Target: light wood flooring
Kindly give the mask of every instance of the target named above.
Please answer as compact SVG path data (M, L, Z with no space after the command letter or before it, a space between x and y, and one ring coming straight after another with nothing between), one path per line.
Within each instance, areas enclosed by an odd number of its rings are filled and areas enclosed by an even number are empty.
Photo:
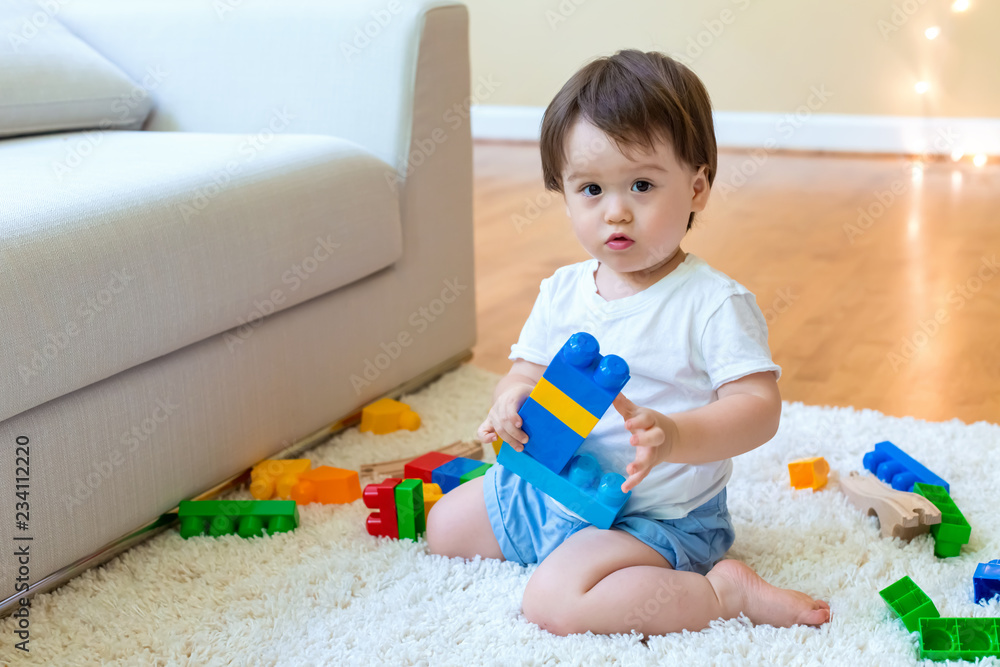
M767 319L773 359L784 369L779 385L783 399L815 405L851 406L929 420L1000 421L1000 166L995 159L980 169L967 161L787 153L757 154L729 151L720 154L719 170L710 204L681 245L752 290ZM475 244L478 340L471 363L501 374L509 369L508 353L534 302L540 281L560 266L587 259L568 226L563 201L543 191L537 144L477 142L474 149ZM750 175L743 179L733 176L741 170Z

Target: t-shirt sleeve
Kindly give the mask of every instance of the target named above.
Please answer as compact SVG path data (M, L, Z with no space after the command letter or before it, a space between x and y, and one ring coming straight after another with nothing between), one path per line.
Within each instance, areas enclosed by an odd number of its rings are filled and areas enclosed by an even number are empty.
M771 370L776 371L776 380L781 374L781 368L773 362L767 341L768 334L766 321L751 292L732 294L722 303L708 319L702 338L702 353L713 390L717 390L721 385L751 374Z
M551 360L547 352L547 342L549 329L550 291L550 277L541 282L539 293L532 309L522 329L518 340L511 348L509 359L514 360L519 358L534 363L547 366Z

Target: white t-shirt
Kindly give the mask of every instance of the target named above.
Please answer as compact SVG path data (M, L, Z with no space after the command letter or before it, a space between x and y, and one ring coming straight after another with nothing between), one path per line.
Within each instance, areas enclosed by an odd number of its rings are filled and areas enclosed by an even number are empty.
M773 362L767 345L767 323L751 292L692 253L681 264L655 284L638 293L608 302L598 294L594 275L600 263L594 259L562 267L541 283L540 293L509 357L547 366L571 335L582 330L596 336L602 355L616 354L628 362L631 377L622 392L636 404L668 415L704 406L718 399L717 389L723 384L757 372L773 370L779 378L782 369ZM681 518L722 491L732 473L731 459L700 465L661 463L633 491L623 514L641 513L659 519ZM577 452L594 455L604 468L626 475L624 467L636 457L622 416L611 406ZM548 498L553 507L572 515L568 509Z

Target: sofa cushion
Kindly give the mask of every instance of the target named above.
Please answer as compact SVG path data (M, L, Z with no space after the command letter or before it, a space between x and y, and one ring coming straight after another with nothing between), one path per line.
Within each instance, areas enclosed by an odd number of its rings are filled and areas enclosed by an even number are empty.
M4 279L0 283L0 377L0 420L220 332L234 330L223 338L233 355L241 354L242 342L267 322L267 316L352 282L394 263L402 254L399 202L385 175L393 169L350 141L330 137L280 134L281 120L272 119L268 131L253 136L142 132L70 133L5 140L0 155L0 262Z
M39 6L27 0L0 0L0 137L89 128L112 129L138 129L150 112L151 102L147 89L159 78L152 77L146 87L134 83L115 65L108 61L61 25L53 14L61 7L59 3L49 2Z

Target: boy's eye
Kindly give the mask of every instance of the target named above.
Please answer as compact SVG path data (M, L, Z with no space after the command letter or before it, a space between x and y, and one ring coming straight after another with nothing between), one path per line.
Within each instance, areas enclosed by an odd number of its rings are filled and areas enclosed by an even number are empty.
M590 184L583 187L582 192L587 196L596 196L601 194L601 189L599 185L594 184Z
M647 192L652 186L648 181L640 180L633 183L633 190L641 193L643 192Z

